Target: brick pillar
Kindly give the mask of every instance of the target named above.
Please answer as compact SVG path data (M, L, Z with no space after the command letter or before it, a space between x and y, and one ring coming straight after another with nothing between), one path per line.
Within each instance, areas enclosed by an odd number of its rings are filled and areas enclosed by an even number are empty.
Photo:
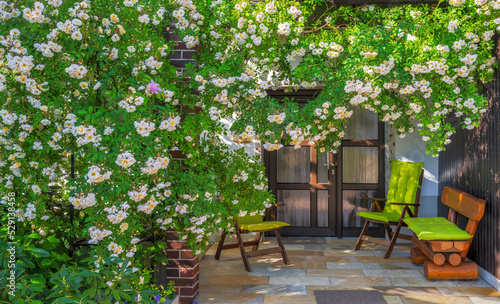
M178 233L174 231L167 231L167 256L169 261L166 270L166 277L167 283L170 281L174 281L177 293L180 297L180 304L192 304L199 292L199 260L185 243L187 242L178 239Z

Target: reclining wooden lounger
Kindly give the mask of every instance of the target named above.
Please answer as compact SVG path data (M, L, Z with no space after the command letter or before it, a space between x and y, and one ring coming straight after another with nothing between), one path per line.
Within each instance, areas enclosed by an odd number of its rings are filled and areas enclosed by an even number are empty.
M464 262L468 252L480 220L483 216L485 209L486 201L475 197L460 190L446 186L442 191L441 202L449 207L448 220L442 217L422 218L407 218L403 220L414 233L411 241L419 248L412 248L410 255L412 264L420 264L424 263L424 274L427 279L476 279L478 275L478 271L476 263L472 261L468 261ZM468 218L468 222L466 226L465 231L456 226L458 212Z

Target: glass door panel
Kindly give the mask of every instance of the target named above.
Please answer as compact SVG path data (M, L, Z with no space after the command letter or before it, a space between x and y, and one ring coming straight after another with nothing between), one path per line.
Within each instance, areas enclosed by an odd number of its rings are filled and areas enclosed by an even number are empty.
M320 227L328 227L328 205L329 199L328 194L328 190L317 190L317 226Z
M293 147L287 146L277 151L277 183L310 183L310 147L301 147L300 149L296 149Z
M364 221L357 214L358 212L369 211L371 201L364 200L360 200L360 197L374 197L377 191L373 190L343 190L343 227L363 227Z
M378 183L378 178L379 158L378 147L343 147L343 183Z
M329 161L329 153L325 153L323 154L319 154L317 158L318 158L317 165L317 183L322 184L329 183L329 175L328 177L330 164Z
M378 140L378 115L374 112L356 107L353 110L353 114L350 119L348 119L344 126L345 135L343 139L351 140L349 139L358 140Z
M276 199L278 204L285 204L277 208L277 217L278 221L282 221L296 227L310 227L310 190L278 190Z

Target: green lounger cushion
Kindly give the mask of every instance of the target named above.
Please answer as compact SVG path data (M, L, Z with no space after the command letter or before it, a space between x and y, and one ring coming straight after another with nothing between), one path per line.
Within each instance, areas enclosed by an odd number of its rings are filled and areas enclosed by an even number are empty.
M358 212L357 215L363 218L365 218L371 220L386 222L398 222L400 218L400 214L396 213L376 212Z
M268 230L280 228L286 226L290 226L287 223L279 221L264 221L261 215L258 214L254 215L249 215L242 217L237 218L239 228L243 230L252 231L264 230Z
M250 231L269 230L273 229L277 229L286 226L290 226L287 223L278 221L265 221L260 223L254 224L239 224L240 229Z
M392 160L391 176L389 181L389 185L387 195L387 202L383 211L385 213L394 213L401 214L404 206L400 205L392 205L388 202L406 203L413 204L415 203L416 194L419 186L419 180L424 163L422 162L411 162ZM410 208L413 213L414 211L413 205ZM404 216L407 217L408 213Z
M431 240L456 241L467 240L473 237L470 234L456 226L456 225L450 222L446 218L440 217L434 217L430 218L407 218L403 220L408 226L416 235L420 240Z

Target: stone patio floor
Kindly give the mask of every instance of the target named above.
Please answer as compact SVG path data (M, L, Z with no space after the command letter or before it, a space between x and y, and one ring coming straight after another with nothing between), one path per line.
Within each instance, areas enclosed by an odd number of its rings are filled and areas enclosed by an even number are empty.
M315 303L314 290L338 289L351 290L379 290L388 304L447 303L460 304L465 303L500 304L500 293L481 278L467 281L457 280L426 280L423 275L423 265L410 264L409 251L412 246L411 242L399 241L389 259L383 259L386 247L366 242L359 251L353 251L356 239L352 238L316 238L284 238L285 245L291 265L284 265L280 254L249 258L253 272L246 272L238 249L225 250L219 262L214 258L216 245L211 246L200 262L200 292L195 301L200 304L213 303L309 304ZM276 246L276 238L267 237L260 248L272 247Z

